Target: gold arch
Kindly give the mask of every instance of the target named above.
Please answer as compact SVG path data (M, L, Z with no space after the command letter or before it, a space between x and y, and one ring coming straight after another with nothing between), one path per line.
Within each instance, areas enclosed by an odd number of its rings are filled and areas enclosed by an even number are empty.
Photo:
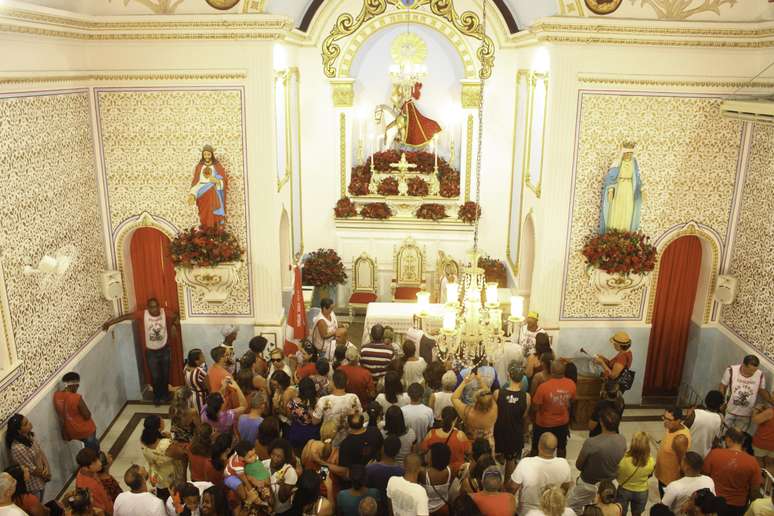
M334 25L322 44L323 70L327 78L337 78L335 62L342 54L341 48L337 42L354 34L358 48L365 39L356 33L367 23L375 19L378 21L391 4L398 10L390 15L401 14L403 21L419 22L426 17L434 17L447 22L457 34L474 38L480 41L481 45L476 52L480 65L477 76L481 79L489 79L494 63L494 42L484 31L479 15L469 10L458 14L451 0L416 0L411 9L406 9L399 0L363 0L363 6L355 18L349 13L343 13L338 16ZM429 6L429 11L432 15L417 9L423 6Z
M169 224L161 221L147 212L144 212L139 215L123 221L121 226L114 239L114 250L117 260L117 265L121 275L123 287L122 302L122 308L125 313L129 311L129 304L127 292L128 282L125 259L125 255L128 250L124 248L131 240L129 237L133 234L135 230L148 227L156 229L172 240L175 235ZM187 315L187 309L184 302L183 289L181 284L177 283L178 300L180 312L180 319L186 319Z
M421 11L401 10L384 16L376 17L362 24L358 32L347 44L343 52L336 76L340 78L350 77L351 65L359 50L373 34L389 26L410 22L420 24L433 29L445 37L454 48L462 61L464 72L464 79L469 80L475 80L477 73L474 56L460 32L451 24L443 19Z
M713 304L714 293L716 285L719 268L720 246L717 240L712 234L693 222L689 222L683 226L674 229L666 234L658 248L659 256L656 266L651 276L651 282L648 294L648 308L645 322L648 324L652 323L657 287L660 271L661 260L660 259L661 253L671 244L678 239L684 236L696 236L708 243L711 247L712 251L712 268L710 272L710 282L705 303L703 322L705 324L709 323Z

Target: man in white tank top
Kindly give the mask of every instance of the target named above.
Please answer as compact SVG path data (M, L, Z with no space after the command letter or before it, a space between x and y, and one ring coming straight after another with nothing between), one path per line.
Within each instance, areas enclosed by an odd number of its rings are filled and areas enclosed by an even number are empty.
M689 450L698 453L703 459L708 454L712 447L714 440L720 437L722 422L722 417L720 413L724 400L723 394L720 391L715 390L708 392L704 402L705 409L696 409L689 412L684 424L690 429L691 435L691 444Z
M727 401L724 421L727 427L734 427L746 432L749 427L753 410L755 406L758 394L768 402L772 402L770 394L766 389L765 379L762 373L758 368L760 360L754 355L746 355L742 364L729 366L724 372L719 389L726 397Z

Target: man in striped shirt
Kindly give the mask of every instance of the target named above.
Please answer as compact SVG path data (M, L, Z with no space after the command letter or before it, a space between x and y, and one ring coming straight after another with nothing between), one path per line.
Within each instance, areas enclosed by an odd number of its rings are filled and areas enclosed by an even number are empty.
M368 370L371 374L374 380L377 381L384 376L390 363L394 358L394 351L392 347L383 343L384 331L384 327L380 324L375 324L370 331L371 342L363 346L360 351L360 365Z

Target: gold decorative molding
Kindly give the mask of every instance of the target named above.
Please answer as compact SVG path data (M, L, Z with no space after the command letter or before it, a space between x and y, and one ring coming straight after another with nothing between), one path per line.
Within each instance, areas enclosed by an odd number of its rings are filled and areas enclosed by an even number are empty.
M450 23L460 34L479 40L481 44L476 53L480 66L478 73L480 79L489 79L494 61L494 44L491 38L485 33L479 16L471 11L466 11L461 14L457 13L452 0L416 0L409 10L400 0L363 0L362 8L355 18L349 13L343 13L339 15L333 27L323 42L322 49L323 70L328 79L338 76L334 64L343 52L337 42L360 31L364 24L386 12L388 5L395 7L398 11L390 23L400 23L401 18L404 22L412 21L420 23L426 14L417 9L428 5L430 13Z
M372 34L391 25L411 23L423 25L434 30L446 38L456 51L460 58L463 66L463 73L466 80L477 80L477 74L475 62L475 55L470 49L466 42L464 37L456 27L444 19L426 12L402 10L374 18L362 25L355 36L348 43L343 52L336 76L341 78L349 77L352 63L358 52Z
M283 71L276 71L274 75L274 94L275 98L274 107L274 111L275 141L280 138L277 129L277 121L280 115L277 111L276 98L278 83L282 83L284 101L283 106L283 112L281 115L284 119L284 139L285 143L284 148L285 152L284 173L281 178L277 172L277 192L279 193L284 185L289 181L292 171L292 154L290 142L291 136L289 127L290 119L290 102L288 92L288 86L291 70L285 70ZM296 68L296 75L299 70ZM279 147L275 143L275 148Z
M466 164L464 201L466 202L470 201L471 177L473 171L472 169L473 149L474 127L474 118L472 114L469 114L467 119L466 140Z
M346 159L347 151L346 124L346 113L341 112L339 116L340 136L340 193L341 193L340 197L345 197L347 193L346 178L346 166L347 164Z
M3 359L0 363L0 383L9 374L18 363L18 360L11 318L10 308L8 303L6 286L3 268L1 258L0 260L0 324L0 331L0 344L2 344L2 349L0 349L0 359Z
M331 79L332 92L332 96L334 107L341 108L351 108L354 104L354 79Z
M565 16L585 16L585 11L582 4L583 4L582 0L559 0L560 15Z
M525 159L523 163L523 180L525 185L535 194L537 198L541 198L542 184L542 175L543 161L545 153L545 145L546 120L548 101L548 73L538 73L526 70L520 70L520 72L525 72L525 76L528 81L527 122L525 128ZM545 102L543 106L543 125L539 143L540 147L540 159L537 182L533 183L530 172L533 140L532 136L532 128L534 109L535 92L539 81L545 89Z
M720 15L720 7L727 4L731 9L738 0L704 0L701 4L691 7L692 2L686 2L683 0L641 0L641 6L649 5L655 12L657 19L664 20L684 20L696 14L704 12L713 12Z
M85 82L92 81L177 81L235 81L247 79L247 72L232 72L228 73L125 73L121 74L99 73L90 73L66 75L11 76L0 76L0 86L33 83Z
M153 228L159 231L172 241L175 235L168 225L163 223L148 212L144 212L123 223L115 235L114 240L114 250L117 261L117 265L121 274L123 286L122 302L122 308L125 314L129 312L129 302L127 292L129 279L126 268L125 257L129 256L129 251L128 246L132 240L129 238L137 229L149 227ZM177 289L180 317L181 321L187 318L187 310L185 305L182 285L178 282Z
M595 76L579 76L577 81L587 84L601 84L618 86L661 87L709 88L738 89L744 88L749 89L763 89L774 88L774 82L766 81L710 81L688 80L654 79L641 79Z
M481 89L481 82L477 80L464 80L460 82L462 86L461 91L461 106L465 109L477 109L480 103Z
M519 186L520 190L519 197L519 214L517 219L517 223L519 228L519 234L516 243L515 257L511 252L513 211L513 189L516 184L517 164L517 145L516 141L519 135L519 119L520 91L521 81L525 79L529 72L526 70L518 70L516 74L515 88L516 92L515 101L512 157L511 174L509 189L508 222L506 240L506 260L514 277L518 277L519 269L519 259L522 229L522 218L524 193L523 176L523 172L519 172L520 181ZM525 116L524 143L524 147L526 150L527 135L526 124L529 118ZM529 89L527 89L527 102L524 106L528 108L529 94Z
M708 324L710 320L719 269L719 262L720 248L718 243L712 235L693 222L689 222L681 228L671 233L658 247L659 259L658 259L654 270L651 274L651 280L648 295L648 305L645 323L648 324L652 323L654 307L657 293L657 288L660 271L661 257L668 246L678 239L685 236L695 236L699 238L710 245L712 250L712 266L710 272L710 282L704 307L703 319L703 323Z

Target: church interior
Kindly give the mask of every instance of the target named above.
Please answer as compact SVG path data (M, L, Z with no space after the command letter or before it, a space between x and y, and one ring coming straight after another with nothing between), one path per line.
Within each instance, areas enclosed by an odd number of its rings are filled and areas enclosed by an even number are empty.
M754 354L769 385L774 378L774 1L770 0L0 0L0 168L10 174L0 185L0 413L3 429L15 413L27 417L50 464L44 500L63 497L73 485L81 442L64 439L54 401L65 373L75 371L104 449L114 453L114 476L123 484L124 469L141 460L141 418L169 411L150 374L155 303L161 312L170 388L184 386L183 365L191 350L200 349L210 366L211 351L231 339L235 357L242 357L254 337L266 339L265 361L275 349L290 357L313 334L331 299L334 319L354 347L366 346L376 325L391 327L398 344L418 330L433 342L432 359L468 369L490 364L536 320L556 356L578 366L577 416L587 418L602 383L596 355L614 356L613 336L626 335L632 354L622 431L628 437L642 428L661 440L663 408L700 404L730 366ZM573 464L586 433L573 430L567 454ZM12 459L3 445L0 461L4 469Z

